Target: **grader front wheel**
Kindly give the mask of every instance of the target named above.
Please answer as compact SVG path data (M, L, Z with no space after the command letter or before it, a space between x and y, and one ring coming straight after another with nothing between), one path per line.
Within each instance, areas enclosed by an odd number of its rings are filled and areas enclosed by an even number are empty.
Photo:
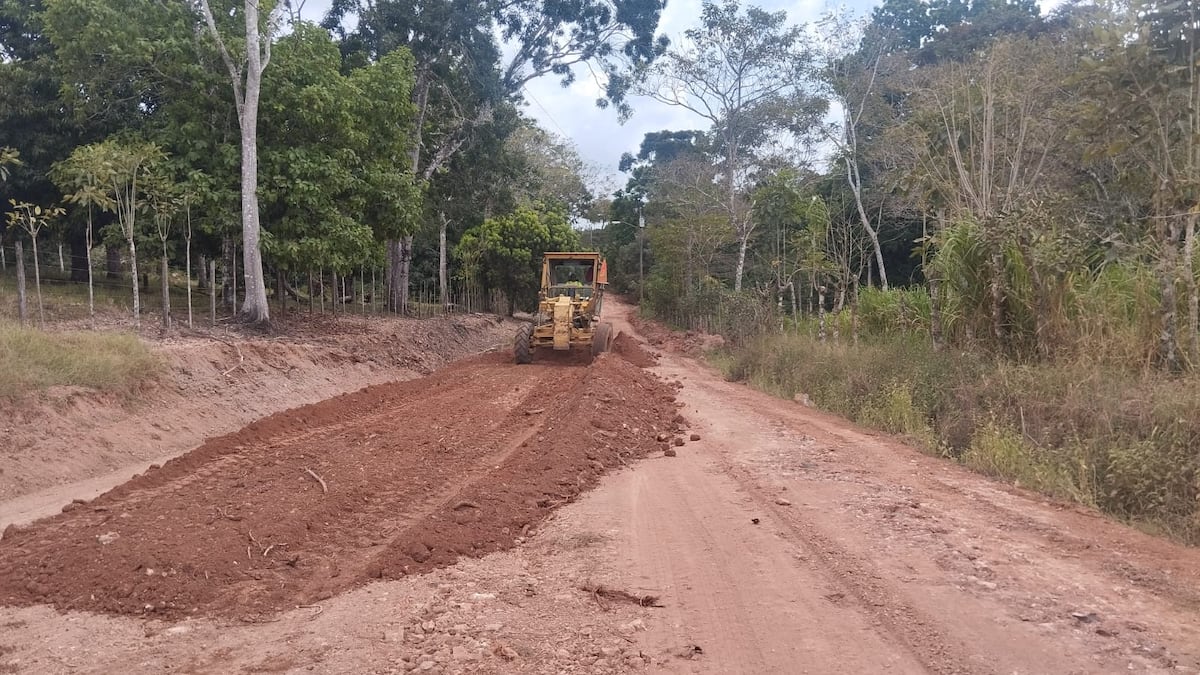
M514 354L516 363L521 364L528 364L532 362L533 358L532 336L534 328L532 324L526 323L519 328L514 341Z
M609 350L614 337L611 323L604 322L597 325L593 335L592 350L593 357Z

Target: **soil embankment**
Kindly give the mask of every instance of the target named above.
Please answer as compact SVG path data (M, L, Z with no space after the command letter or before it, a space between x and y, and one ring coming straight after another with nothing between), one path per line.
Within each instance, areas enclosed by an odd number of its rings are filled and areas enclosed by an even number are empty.
M516 323L486 315L466 315L426 320L313 317L293 318L273 337L249 337L226 334L211 336L175 336L153 342L153 350L164 360L165 372L158 380L146 384L132 397L75 388L59 388L15 402L0 401L0 527L49 515L74 498L92 498L133 475L201 444L206 438L234 431L253 421L296 406L313 403L374 384L417 377L454 360L510 342Z

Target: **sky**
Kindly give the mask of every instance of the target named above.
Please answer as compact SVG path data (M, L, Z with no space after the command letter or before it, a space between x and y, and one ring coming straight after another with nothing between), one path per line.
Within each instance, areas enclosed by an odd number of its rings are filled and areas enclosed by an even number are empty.
M707 123L688 111L643 97L632 97L629 102L636 112L628 121L621 125L615 110L598 108L595 103L601 91L600 85L584 70L578 70L576 82L564 88L555 76L546 76L528 84L525 89L525 112L547 130L570 140L599 177L593 187L600 194L609 193L623 185L625 177L618 172L618 163L623 152L635 153L645 133L661 130L705 129ZM875 0L851 0L834 4L826 0L764 0L749 2L743 4L755 4L769 11L785 10L793 23L812 23L833 9L852 16L864 16L879 2ZM698 24L701 0L668 0L661 17L658 32L677 42L685 30ZM328 8L330 0L306 0L304 15L318 20ZM1041 11L1048 12L1062 0L1040 0Z

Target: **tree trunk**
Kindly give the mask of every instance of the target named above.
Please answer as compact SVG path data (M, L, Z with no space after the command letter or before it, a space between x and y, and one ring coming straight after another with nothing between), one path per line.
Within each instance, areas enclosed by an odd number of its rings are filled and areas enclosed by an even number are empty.
M204 291L208 290L208 276L207 272L209 267L208 262L208 257L203 254L198 254L198 266L200 273L198 274L196 290L200 291Z
M818 337L820 342L825 342L826 336L826 324L825 297L826 287L822 285L818 289L818 315L819 319L818 324L819 328Z
M449 305L448 273L447 266L447 228L448 222L444 213L439 213L440 218L439 239L439 286L440 304L444 311Z
M413 236L409 235L404 237L398 242L396 278L396 286L399 293L398 302L396 311L402 314L407 314L409 310L408 306L413 243Z
M44 325L44 309L42 295L40 285L40 270L37 240L34 236L31 243L34 266L35 284L35 288L39 312L39 325Z
M131 276L133 295L133 312L136 326L140 328L140 299L139 278L137 266L136 244L134 239L131 235L127 240L131 259L130 262Z
M859 174L857 163L851 162L848 157L845 162L847 166L847 178L854 196L856 209L859 215L864 228L871 242L879 271L880 285L883 290L888 290L889 287L877 229L873 227L867 214L862 200L861 183L861 178Z
M19 238L15 240L15 253L17 280L18 312L19 318L22 325L26 325L28 318L26 282L26 276L23 255L23 244Z
M107 244L105 248L105 264L106 278L112 280L118 279L120 274L120 250L118 245L114 244Z
M1200 365L1200 290L1197 283L1197 270L1195 266L1195 240L1198 216L1194 213L1187 215L1187 221L1184 239L1184 262L1183 269L1188 297L1187 305L1188 309L1188 343L1189 359L1192 369Z
M191 266L190 243L191 242L190 229L189 224L189 234L185 239L185 259L186 281L187 311L189 329L193 327L193 308L192 299ZM201 273L201 280L203 277L203 273Z
M88 219L86 225L85 237L86 243L86 259L88 292L89 314L92 328L95 328L94 286L92 258L91 257L92 249L93 223L91 211L91 205L89 208Z
M998 349L1004 349L1005 345L1004 318L1004 290L1003 277L1004 271L1003 254L997 251L991 255L992 279L990 286L991 314L992 333Z
M209 268L210 313L211 326L215 327L216 323L216 318L217 296L218 291L216 283L216 261L212 260L208 262Z
M58 258L59 265L60 269L60 273L65 274L66 270L64 252L64 248L63 243L59 242L57 246Z
M162 308L162 324L164 329L170 329L170 306L169 283L169 262L166 243L164 240L161 262L161 276Z
M740 292L742 288L742 283L745 265L745 260L747 252L749 233L747 232L739 236L739 244L738 255L735 273L734 292Z
M247 93L242 122L242 175L241 180L242 202L244 295L240 314L246 322L253 324L269 324L269 314L260 246L260 229L257 190L257 162L256 131L259 89L262 75L257 69L257 43L249 51L251 63L247 75ZM247 11L247 32L251 30L251 12ZM257 36L257 11L254 11L254 32ZM247 1L247 9L255 3Z

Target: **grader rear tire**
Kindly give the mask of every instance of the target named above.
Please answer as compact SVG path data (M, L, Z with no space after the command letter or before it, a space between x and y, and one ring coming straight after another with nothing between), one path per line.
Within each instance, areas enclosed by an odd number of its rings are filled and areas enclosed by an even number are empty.
M526 323L519 328L514 341L514 353L516 364L528 364L532 362L533 358L532 336L534 328L532 324Z
M593 335L592 352L593 357L609 350L613 337L613 329L611 323L605 323L598 324Z

